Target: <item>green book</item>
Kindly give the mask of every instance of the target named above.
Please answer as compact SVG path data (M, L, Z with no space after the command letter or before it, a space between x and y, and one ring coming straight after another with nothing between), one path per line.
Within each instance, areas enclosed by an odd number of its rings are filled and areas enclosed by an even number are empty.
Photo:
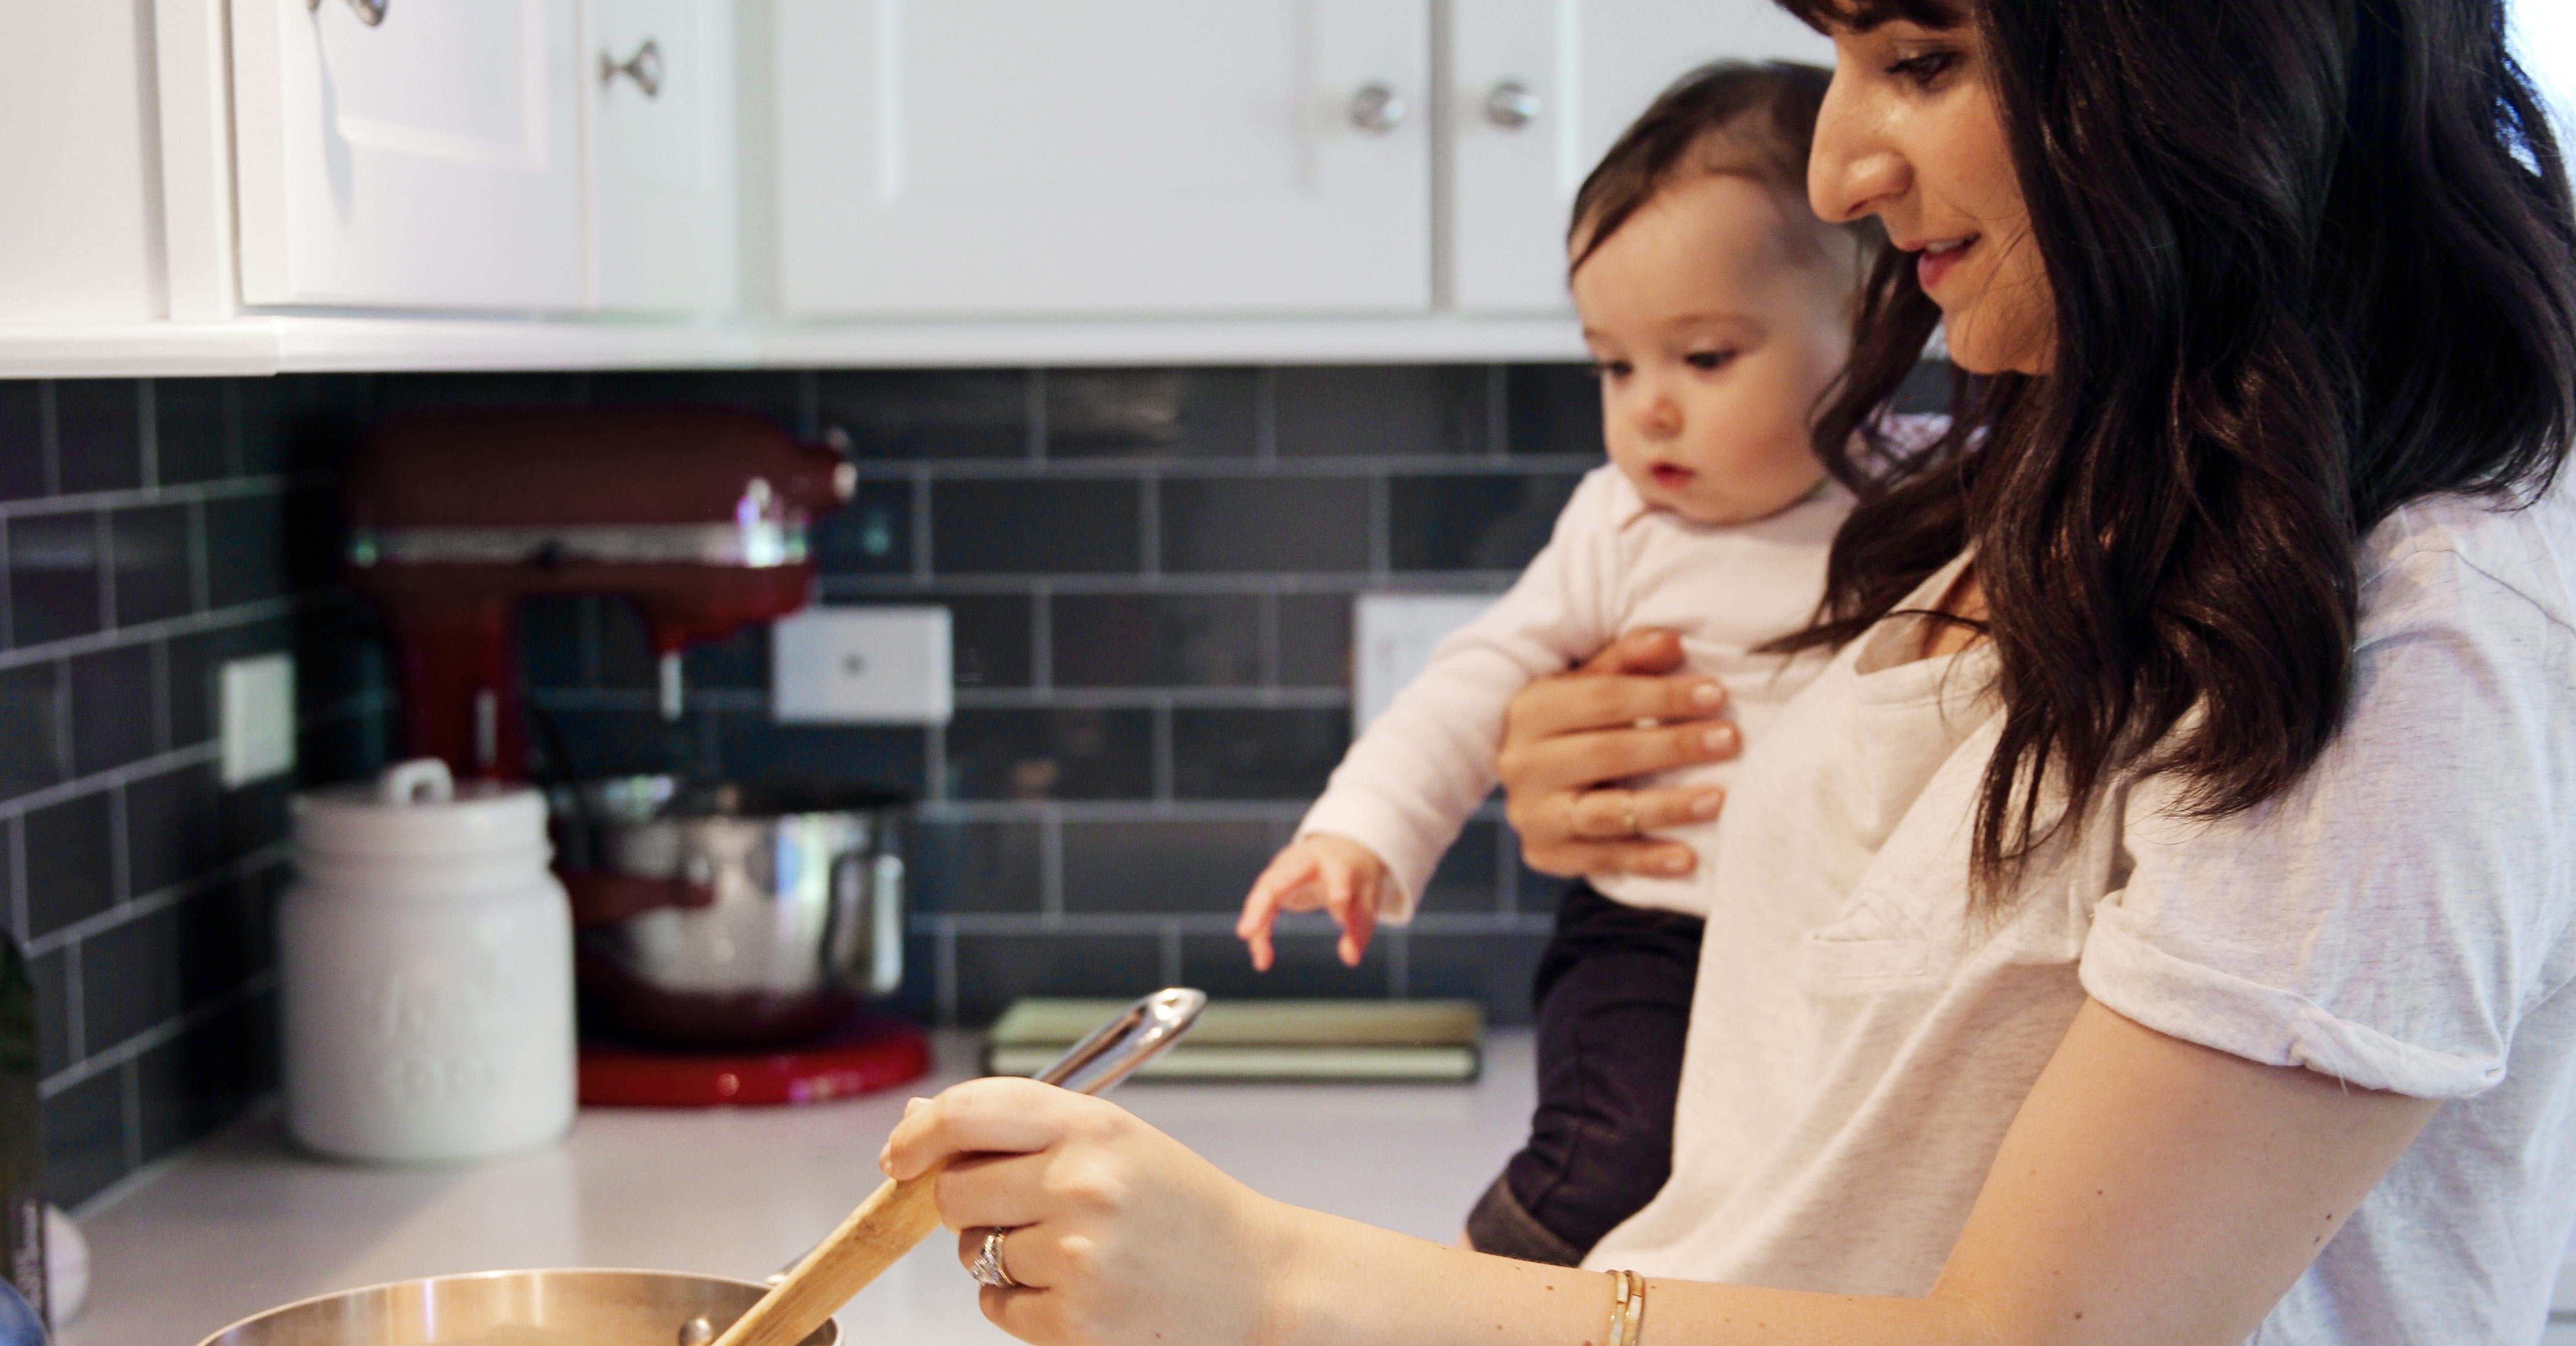
M1137 1080L1187 1081L1469 1082L1481 1073L1482 1007L1463 1001L1250 1001L1212 1002L1180 1043L1137 1073ZM1125 1001L1033 998L1015 1002L989 1032L984 1067L991 1074L1034 1075L1125 1007Z

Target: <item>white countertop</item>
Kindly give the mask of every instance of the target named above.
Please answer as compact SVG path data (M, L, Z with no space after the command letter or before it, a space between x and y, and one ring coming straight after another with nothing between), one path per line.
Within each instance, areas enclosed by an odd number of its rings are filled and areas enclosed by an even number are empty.
M880 1179L873 1161L906 1096L971 1074L973 1040L943 1037L937 1075L916 1089L807 1108L692 1111L585 1110L568 1140L539 1152L456 1169L385 1169L323 1162L292 1150L273 1116L249 1120L83 1218L92 1249L93 1289L87 1310L58 1334L59 1346L188 1346L245 1315L318 1293L413 1277L501 1268L590 1266L665 1269L759 1279L827 1234ZM1454 1238L1469 1206L1523 1137L1533 1097L1528 1036L1495 1033L1483 1082L1470 1086L1128 1085L1118 1100L1266 1194L1443 1241ZM983 1320L950 1240L936 1236L844 1310L845 1340L930 1345L1009 1341Z

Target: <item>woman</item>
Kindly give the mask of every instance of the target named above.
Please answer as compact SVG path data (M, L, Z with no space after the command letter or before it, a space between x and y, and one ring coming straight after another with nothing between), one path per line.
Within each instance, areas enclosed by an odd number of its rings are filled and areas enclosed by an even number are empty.
M1916 453L1883 446L1842 468L1865 502L1839 538L1818 640L1836 661L1748 753L1721 847L1669 1185L1591 1259L1649 1271L1641 1331L1648 1342L2529 1342L2535 1338L2576 1193L2576 715L2576 507L2550 488L2576 415L2576 221L2555 141L2506 49L2494 0L1982 0L1784 0L1832 35L1839 56L1809 186L1826 218L1877 215L1913 258L1879 276L1863 352L1818 433L1830 454L1873 420L1939 316L1971 383L1953 436ZM985 1291L986 1314L1033 1342L1636 1342L1629 1280L1482 1258L1266 1201L1113 1106L1014 1081L981 1081L915 1108L887 1150L894 1174L945 1165L940 1206L970 1259L994 1228L1013 1287ZM1692 687L1618 676L1562 680L1524 694L1502 753L1516 820L1536 863L1573 873L1654 857L1617 819L1685 817L1689 799L1596 786L1690 758L1694 729L1601 729L1686 715Z

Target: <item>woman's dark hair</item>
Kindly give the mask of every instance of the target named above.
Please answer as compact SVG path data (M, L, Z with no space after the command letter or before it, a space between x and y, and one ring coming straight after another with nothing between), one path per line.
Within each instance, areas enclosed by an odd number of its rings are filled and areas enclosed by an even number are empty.
M1808 219L1805 207L1807 168L1818 117L1832 74L1821 67L1784 62L1720 61L1691 70L1668 87L1612 145L1576 193L1568 237L1575 250L1568 272L1574 271L1685 169L1750 176L1797 203L1796 215ZM1833 228L1817 222L1820 234Z
M1819 455L1862 499L1835 542L1819 620L1790 647L1848 642L1955 555L1972 548L2000 666L2001 736L1983 782L1973 850L1978 910L2000 911L2030 850L2087 811L2117 773L2171 773L2198 817L2221 817L2265 802L2304 775L2337 731L2352 692L2363 539L2405 502L2437 492L2477 492L2520 505L2548 489L2576 426L2576 208L2545 107L2509 52L2500 0L1975 0L1779 0L1818 27L1868 28L1893 19L1981 29L2032 230L2055 295L2052 373L1961 380L1957 423L1940 442L1908 451L1878 432L1887 405L1940 319L1904 254L1883 257L1866 286L1862 342L1819 423Z

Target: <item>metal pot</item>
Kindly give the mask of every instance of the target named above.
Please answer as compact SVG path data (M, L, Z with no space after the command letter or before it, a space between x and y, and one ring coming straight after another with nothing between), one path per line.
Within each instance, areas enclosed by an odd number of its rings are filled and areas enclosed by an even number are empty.
M477 1343L483 1346L684 1346L711 1341L763 1296L767 1286L732 1279L658 1272L602 1270L496 1271L414 1280L325 1295L261 1313L205 1339L199 1346L444 1346L449 1343ZM837 1346L838 1327L828 1322L802 1340L801 1346Z
M911 810L909 798L877 790L827 785L685 785L669 777L629 777L588 782L555 792L558 865L575 908L580 983L586 1004L617 1033L651 1043L696 1047L775 1045L810 1037L843 1022L863 1001L892 993L901 980L905 907L904 835Z

